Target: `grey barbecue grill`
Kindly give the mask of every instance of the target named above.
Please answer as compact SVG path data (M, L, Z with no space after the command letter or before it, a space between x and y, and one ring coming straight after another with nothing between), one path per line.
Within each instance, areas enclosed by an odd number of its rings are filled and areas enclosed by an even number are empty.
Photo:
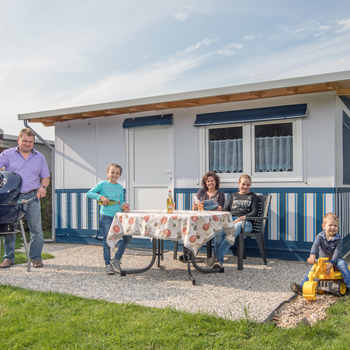
M23 224L21 220L24 216L28 201L19 199L21 198L20 192L22 187L22 179L20 175L9 171L0 171L0 250L1 246L2 236L7 236L21 232L27 257L28 265L27 270L30 271L30 260L27 241L26 240ZM20 226L20 230L16 229L18 222Z

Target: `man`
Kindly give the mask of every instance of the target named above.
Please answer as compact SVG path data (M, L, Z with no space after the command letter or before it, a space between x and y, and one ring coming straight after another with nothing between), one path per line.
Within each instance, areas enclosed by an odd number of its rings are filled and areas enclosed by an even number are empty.
M44 239L41 222L40 199L46 196L46 189L50 181L50 175L46 161L44 156L33 148L34 144L35 136L32 130L26 128L21 130L17 139L18 143L17 147L11 148L3 151L0 155L0 168L5 167L5 171L11 171L18 174L22 177L23 183L19 200L25 199L29 202L25 213L30 232L30 257L33 262L33 267L39 268L43 266L41 255ZM7 268L14 264L15 243L16 239L15 234L13 235L4 237L4 256L3 261L0 265L0 268Z

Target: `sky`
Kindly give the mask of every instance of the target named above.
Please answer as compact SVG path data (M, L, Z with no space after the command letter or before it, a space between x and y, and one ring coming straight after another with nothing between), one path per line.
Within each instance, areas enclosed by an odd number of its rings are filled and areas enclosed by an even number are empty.
M192 1L172 0L0 0L0 127L7 135L16 135L25 124L17 119L18 114L183 92L350 70L350 0L264 0L196 0ZM45 127L38 123L30 123L31 127L47 140L54 140L54 127Z

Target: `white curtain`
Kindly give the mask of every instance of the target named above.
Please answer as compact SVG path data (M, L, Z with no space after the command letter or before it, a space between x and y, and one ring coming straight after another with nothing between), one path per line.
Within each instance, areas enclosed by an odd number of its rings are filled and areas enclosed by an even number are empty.
M243 172L243 164L242 159L243 155L242 146L242 139L236 139L232 140L226 140L210 141L209 148L209 167L210 171L214 171L220 173L224 173L228 172L230 173L239 172Z
M293 136L278 136L274 137L255 138L255 172L292 171L293 169ZM242 160L243 156L242 143L242 139L236 139L232 140L227 140L209 141L209 167L210 171L214 171L220 173L226 173L243 172L243 164Z
M278 137L273 137L255 138L255 172L274 172L285 171L293 171L293 136L276 136Z

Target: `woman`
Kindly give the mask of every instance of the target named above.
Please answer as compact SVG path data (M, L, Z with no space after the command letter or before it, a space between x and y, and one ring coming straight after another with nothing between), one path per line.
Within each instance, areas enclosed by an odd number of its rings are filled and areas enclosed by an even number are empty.
M220 179L218 175L216 173L212 172L207 172L203 177L201 183L203 188L198 191L197 196L200 201L202 201L212 199L216 199L219 207L216 209L221 212L224 205L225 199L224 193L218 190L220 183ZM192 207L192 210L198 210L198 206L195 202Z
M247 216L247 218L256 216L258 212L258 202L257 197L254 193L250 191L251 183L251 177L245 174L240 176L238 183L239 187L239 191L231 194L228 202L224 206L223 210L231 212L236 231L235 238L241 233L243 221ZM231 246L231 244L226 240L224 230L220 234L215 236L215 255L205 260L206 266L212 268L219 268L222 266L225 254L227 253ZM244 233L245 232L249 233L253 231L253 225L248 221L246 221Z

